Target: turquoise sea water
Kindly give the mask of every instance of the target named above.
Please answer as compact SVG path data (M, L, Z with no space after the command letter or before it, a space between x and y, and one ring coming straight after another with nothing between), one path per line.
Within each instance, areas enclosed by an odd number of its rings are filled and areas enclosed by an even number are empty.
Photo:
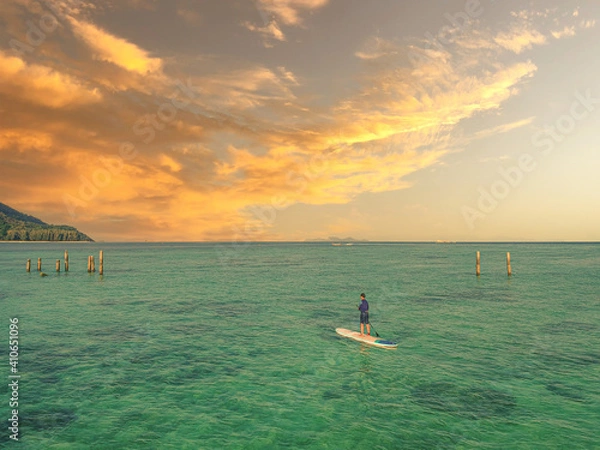
M0 302L2 338L0 413L6 425L10 418L9 319L19 318L19 443L10 440L8 426L0 433L0 447L30 449L361 449L600 449L600 244L428 244L356 243L351 246L333 246L329 243L217 244L7 243L0 245ZM373 348L335 335L335 327L358 329L359 293L366 292L375 332L400 344L396 351ZM87 255L97 255L104 250L105 275L86 273ZM55 273L55 259L62 259L65 248L69 250L71 271ZM475 251L481 251L482 275L475 277ZM506 275L505 254L511 252L513 277ZM36 272L37 257L43 257L44 278ZM32 260L32 273L24 271L27 258Z

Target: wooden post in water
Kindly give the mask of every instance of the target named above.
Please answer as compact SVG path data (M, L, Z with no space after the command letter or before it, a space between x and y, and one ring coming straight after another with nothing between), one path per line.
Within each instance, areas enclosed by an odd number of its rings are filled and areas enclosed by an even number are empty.
M99 252L99 274L102 275L103 275L103 252L101 249Z
M26 271L29 272L30 272L31 266L31 259L28 259L26 265Z
M43 259L39 258L38 259L37 267L39 272L41 272L42 268L42 260Z
M64 262L65 272L68 272L69 268L69 261L68 252L69 251L65 250L64 257Z
M507 252L506 257L507 266L507 270L508 276L511 276L512 274L510 258L510 252Z
M60 272L60 259L57 259L56 262L56 272Z
M91 256L88 256L87 267L87 272L90 273L91 273Z
M479 276L480 276L481 271L480 270L480 253L481 252L477 251L476 256L476 275Z

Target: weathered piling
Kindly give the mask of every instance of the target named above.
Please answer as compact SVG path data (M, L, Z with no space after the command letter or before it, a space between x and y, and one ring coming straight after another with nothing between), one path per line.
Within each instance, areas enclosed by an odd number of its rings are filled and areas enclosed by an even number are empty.
M510 257L510 252L507 252L506 257L507 266L507 270L508 276L511 276L512 274L511 264Z
M95 260L93 255L89 257L91 258L91 272L95 272L96 271L95 266Z
M40 273L42 269L42 259L40 258L38 258L37 269Z
M57 259L56 262L56 272L60 272L60 259Z
M476 276L480 276L481 272L480 267L480 253L478 250L476 253Z
M31 259L28 259L26 265L26 271L29 272L30 272L31 268Z
M87 265L87 272L90 273L91 273L91 256L88 256Z
M69 251L65 250L64 257L64 266L65 272L68 272L69 268L69 259L68 252Z
M99 274L102 275L103 275L103 252L101 249L99 252Z

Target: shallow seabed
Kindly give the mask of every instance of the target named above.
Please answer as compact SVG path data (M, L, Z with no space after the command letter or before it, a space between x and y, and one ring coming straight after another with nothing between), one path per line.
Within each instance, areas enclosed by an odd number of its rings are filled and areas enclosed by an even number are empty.
M11 442L6 426L0 435L0 447L30 449L266 449L273 448L342 449L588 449L600 447L600 244L430 244L356 243L351 246L332 246L328 243L218 244L117 244L13 243L0 245L0 304L5 338L11 317L19 319L19 443ZM375 332L400 344L396 350L375 349L336 335L335 327L357 329L359 293L366 292ZM86 273L87 256L104 250L105 275ZM54 264L68 248L72 270L55 273ZM9 419L9 390L5 386L0 408L1 417ZM8 347L5 343L0 374L9 380ZM475 277L475 251L482 254L482 276ZM513 277L506 276L505 252L511 251ZM35 269L37 258L42 256L47 277L40 277ZM30 257L34 271L26 273L25 262Z

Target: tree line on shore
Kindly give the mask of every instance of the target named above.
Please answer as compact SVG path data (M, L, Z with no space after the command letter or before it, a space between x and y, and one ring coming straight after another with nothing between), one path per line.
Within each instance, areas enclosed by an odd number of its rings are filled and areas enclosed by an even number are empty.
M4 204L0 203L0 241L94 241L90 237L79 231L73 227L65 225L50 225L32 216L27 215L13 209Z

